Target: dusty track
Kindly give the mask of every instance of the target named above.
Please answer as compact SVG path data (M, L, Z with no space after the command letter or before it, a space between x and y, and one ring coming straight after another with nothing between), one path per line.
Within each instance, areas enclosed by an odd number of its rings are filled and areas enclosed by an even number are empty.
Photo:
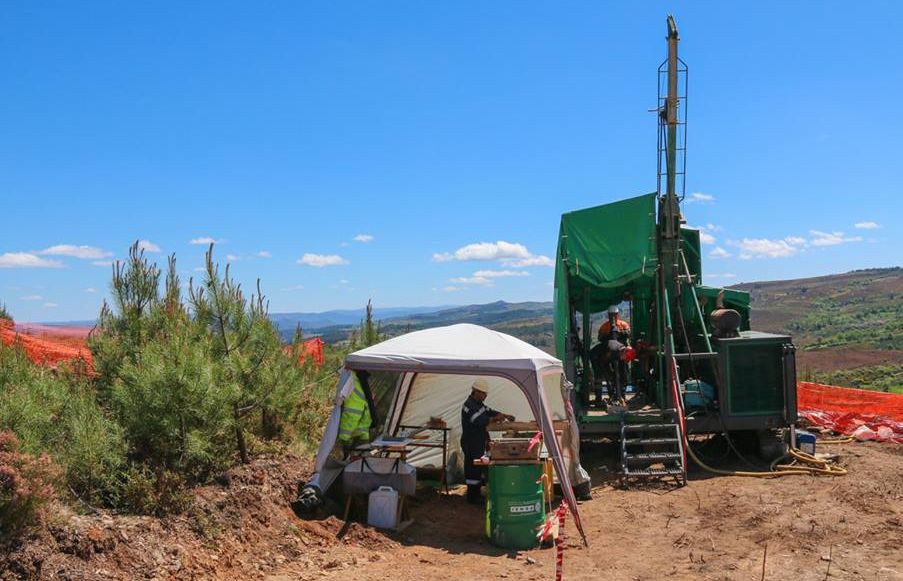
M481 535L483 514L458 496L440 497L424 491L412 507L417 522L401 535L385 534L355 523L345 530L334 516L305 521L295 517L287 507L297 480L309 473L310 461L286 457L260 459L231 473L229 483L199 488L197 508L186 515L164 519L97 514L85 516L61 515L29 542L0 557L0 578L26 577L88 579L114 578L207 579L401 579L551 579L554 571L554 551L546 549L511 554L490 546ZM622 490L604 481L611 472L604 462L594 461L594 500L579 505L591 544L584 549L570 520L565 566L567 579L760 579L763 554L767 543L766 579L825 579L830 554L830 579L903 579L903 446L867 443L835 446L852 474L840 479L793 477L775 480L757 480L692 473L689 487Z

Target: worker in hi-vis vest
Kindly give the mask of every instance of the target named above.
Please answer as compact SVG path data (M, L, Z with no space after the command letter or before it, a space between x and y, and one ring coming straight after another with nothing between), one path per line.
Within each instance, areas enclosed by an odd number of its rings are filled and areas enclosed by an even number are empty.
M344 401L340 418L338 441L346 451L358 443L369 441L372 420L367 397L357 372L353 373L354 388Z
M478 505L481 501L481 488L486 472L484 467L474 465L474 461L482 457L486 451L487 442L489 438L488 429L489 424L499 420L515 421L514 416L504 414L490 408L483 403L488 394L488 382L481 378L475 381L470 395L463 405L461 413L462 427L461 447L464 454L464 466L465 482L467 486L467 502Z

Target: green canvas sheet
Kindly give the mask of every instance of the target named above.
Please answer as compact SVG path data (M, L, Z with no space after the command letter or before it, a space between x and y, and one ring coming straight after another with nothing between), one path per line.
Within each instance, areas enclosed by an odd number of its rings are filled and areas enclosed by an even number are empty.
M572 290L587 286L599 289L612 289L623 286L640 277L653 277L657 261L657 254L655 240L656 216L656 195L653 193L587 209L562 214L559 238L559 259L564 262Z
M593 311L604 310L610 304L620 302L620 298L626 290L652 285L657 264L656 233L656 193L652 193L604 205L562 214L560 229L555 281L556 335L559 358L563 355L565 338L570 328L569 309L571 298L582 306L587 306Z

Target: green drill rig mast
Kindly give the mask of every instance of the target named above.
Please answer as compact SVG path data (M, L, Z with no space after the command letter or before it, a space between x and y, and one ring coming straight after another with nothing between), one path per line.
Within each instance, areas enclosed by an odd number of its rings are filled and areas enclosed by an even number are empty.
M687 433L762 432L791 425L796 419L795 352L789 336L750 331L749 295L741 291L704 286L700 231L685 227L680 206L685 194L687 65L678 56L679 33L674 17L667 16L667 57L658 68L658 160L657 192L563 214L559 234L555 281L555 329L557 354L564 362L567 376L576 387L575 405L583 434L620 434L623 443L633 424L675 422L682 402L689 411L685 426ZM619 304L629 310L631 342L640 355L629 367L628 382L636 394L624 409L592 395L612 391L600 374L598 360L599 344L593 346L592 328L609 306ZM629 474L630 450L623 449L624 471ZM667 453L651 453L658 458Z

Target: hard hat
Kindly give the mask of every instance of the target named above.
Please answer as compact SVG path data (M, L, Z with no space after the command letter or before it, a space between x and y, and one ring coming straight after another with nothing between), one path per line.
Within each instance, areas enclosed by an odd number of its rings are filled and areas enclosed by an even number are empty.
M611 305L607 311L611 314L619 314L619 306L617 305Z
M488 394L489 385L486 379L479 378L474 381L472 388L474 389Z

